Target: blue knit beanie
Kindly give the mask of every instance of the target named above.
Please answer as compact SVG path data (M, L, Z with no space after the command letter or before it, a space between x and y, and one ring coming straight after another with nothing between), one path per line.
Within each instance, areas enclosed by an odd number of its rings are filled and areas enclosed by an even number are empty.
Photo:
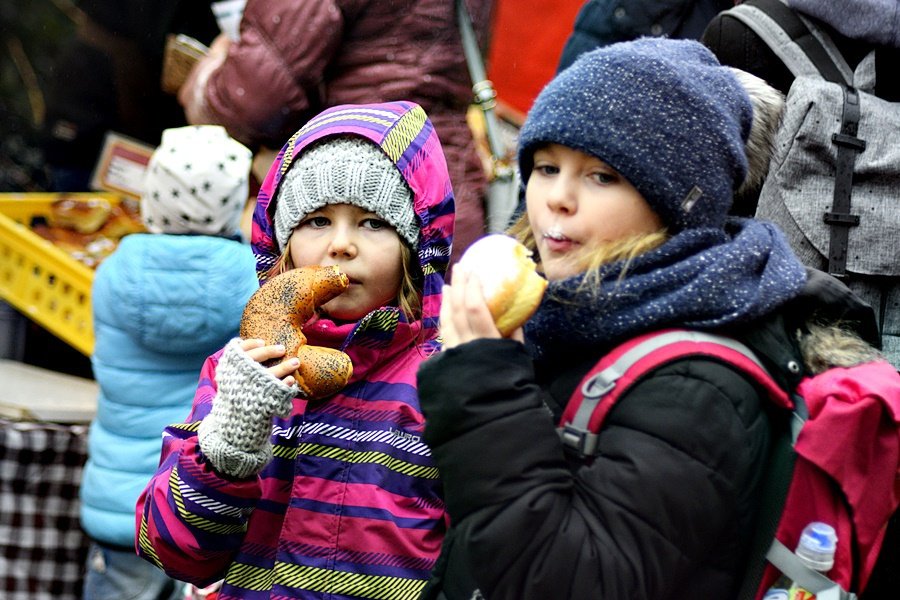
M728 68L722 66L707 48L693 40L642 38L599 48L581 55L573 64L555 77L538 95L520 132L518 158L523 182L527 183L533 167L533 152L544 143L557 143L602 159L635 186L673 234L686 228L723 226L734 192L745 179L748 166L744 148L752 123L752 105L744 89Z

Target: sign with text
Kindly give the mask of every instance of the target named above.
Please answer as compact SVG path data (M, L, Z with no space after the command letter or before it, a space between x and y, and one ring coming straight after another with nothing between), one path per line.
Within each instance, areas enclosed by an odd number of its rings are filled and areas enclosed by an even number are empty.
M108 132L100 156L92 177L91 185L92 189L119 193L139 200L142 192L144 175L155 147L114 132Z

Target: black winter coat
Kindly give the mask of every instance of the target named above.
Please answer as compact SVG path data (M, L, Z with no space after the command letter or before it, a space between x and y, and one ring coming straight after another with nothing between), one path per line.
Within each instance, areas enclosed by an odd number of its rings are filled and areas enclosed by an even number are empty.
M753 531L759 484L769 447L771 406L753 382L732 368L707 358L681 359L660 367L622 396L600 432L601 453L591 465L565 454L554 427L575 385L608 348L598 348L595 356L561 356L535 373L524 347L515 341L486 339L450 349L424 363L419 374L419 394L427 418L425 434L444 482L451 529L424 598L547 599L701 599L733 597L745 562L748 542ZM810 313L810 297L802 297L789 307L746 330L729 332L751 346L783 385L796 385L801 358L789 332ZM812 277L808 288L822 287L839 301L833 315L848 316L844 290L832 278ZM873 336L871 310L861 306L869 328L865 333Z
M733 5L733 0L587 0L580 9L573 26L573 30L566 42L558 65L557 72L568 66L582 53L603 46L644 36L663 36L680 39L698 39L711 19L719 12Z

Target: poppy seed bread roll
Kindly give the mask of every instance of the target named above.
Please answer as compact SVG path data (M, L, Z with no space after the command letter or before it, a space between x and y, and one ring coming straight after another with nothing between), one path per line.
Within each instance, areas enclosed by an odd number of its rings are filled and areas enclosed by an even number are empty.
M500 333L506 337L525 323L535 311L540 303L548 282L536 272L536 264L531 258L531 252L522 244L513 238L503 234L492 234L479 239L466 250L459 262L461 268L479 279L491 314Z
M286 350L285 357L297 356L300 360L300 365L293 375L305 397L312 400L323 398L335 393L344 387L352 374L352 364L348 355L336 349L325 347L306 345L307 339L301 328L315 313L318 308L346 290L350 279L336 266L326 267L305 267L293 269L274 277L259 288L251 297L244 310L240 327L240 337L245 338L261 338L268 344L283 344ZM284 360L280 358L271 362L276 364Z

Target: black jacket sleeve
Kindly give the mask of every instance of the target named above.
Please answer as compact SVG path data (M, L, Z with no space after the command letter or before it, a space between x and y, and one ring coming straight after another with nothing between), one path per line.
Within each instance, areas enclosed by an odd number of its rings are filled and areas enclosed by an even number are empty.
M768 429L756 387L735 370L708 359L682 360L660 368L625 394L610 414L600 436L601 453L591 465L567 459L533 376L531 363L521 344L508 340L479 340L444 352L426 362L419 371L419 392L427 420L425 434L440 470L453 530L452 569L462 563L487 599L508 598L713 598L730 589L750 526L757 478L768 444ZM446 572L447 581L459 575Z

